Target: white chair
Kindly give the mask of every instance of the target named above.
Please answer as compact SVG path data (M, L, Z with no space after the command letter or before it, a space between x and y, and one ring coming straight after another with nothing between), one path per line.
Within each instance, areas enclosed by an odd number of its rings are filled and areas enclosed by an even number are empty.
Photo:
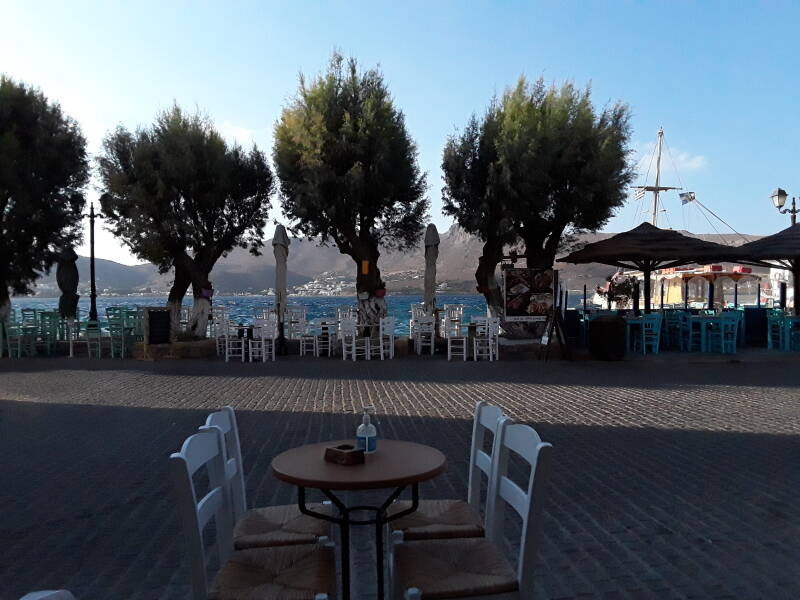
M481 488L485 477L488 489L488 483L496 456L495 448L498 441L498 432L501 422L506 418L499 407L480 401L476 403L473 422L473 429L469 463L467 500L420 500L418 510L410 515L390 522L388 526L391 531L390 542L390 552L394 544L412 540L472 537L482 537L485 531L484 521L481 517ZM395 502L390 509L390 515L410 508L412 503L404 500ZM487 454L484 450L487 432L492 434L492 445L491 454Z
M342 344L343 360L350 358L355 361L360 357L370 361L370 338L365 336L359 337L358 334L356 322L350 319L345 319L340 322L340 335Z
M414 340L416 354L421 355L425 347L430 348L430 354L433 355L435 348L435 320L433 316L425 316L416 320L416 330Z
M499 319L495 318L490 318L478 317L472 319L476 325L476 334L473 340L473 358L476 362L481 359L485 359L491 361L496 359L498 354L499 323Z
M276 360L277 324L275 320L268 319L266 320L257 320L254 322L253 337L249 341L249 348L250 362L259 359L265 363L267 359Z
M336 322L321 320L319 324L320 333L316 337L316 356L318 357L326 353L329 357L334 355L336 351L337 333L337 327Z
M222 356L225 352L226 340L229 330L229 321L227 313L221 310L218 312L216 308L212 314L212 329L215 341L217 356Z
M208 415L205 426L200 427L200 431L212 430L220 434L225 464L225 474L233 523L233 547L238 550L250 548L293 545L323 542L328 539L330 526L326 521L301 514L297 505L286 505L247 509L246 491L239 433L234 408L227 406ZM330 505L316 504L309 504L309 508L323 514L332 514Z
M225 361L229 362L231 358L238 358L241 362L245 362L245 351L247 340L243 335L239 338L239 327L230 323L229 321L226 321L225 350Z
M410 541L396 544L393 551L392 577L396 600L418 600L428 597L482 600L527 600L534 597L534 569L541 516L550 469L551 445L542 441L534 429L524 424L512 424L504 419L498 430L498 441L494 448L497 454L489 484L485 538ZM504 556L505 512L510 506L522 520L518 560L514 566ZM512 452L531 467L525 490L507 476L509 456Z
M276 597L302 597L303 592L308 598L327 600L334 590L336 579L333 549L328 545L305 544L292 546L251 548L233 552L232 535L232 517L229 507L222 439L219 431L208 430L189 436L180 451L170 456L170 470L176 495L176 507L183 525L183 535L188 545L193 600L207 600L211 598L253 598L264 594L267 589ZM209 491L199 499L192 477L203 468L208 473ZM219 569L210 583L207 577L207 548ZM204 531L213 520L214 536L206 548Z
M386 357L393 360L395 353L395 333L396 321L394 317L388 316L386 317L382 317L379 322L379 342L380 358L382 361Z
M445 321L445 334L447 341L447 350L448 360L452 360L453 357L462 357L463 361L467 361L468 337L464 334L461 322L456 320L449 319Z
M317 340L317 336L312 333L303 333L299 338L300 346L299 350L300 352L300 356L305 356L306 354L310 354L315 357L318 356Z
M295 339L302 335L305 331L307 326L306 307L298 304L290 304L287 308L285 317L286 329L286 334L288 339Z
M28 593L20 598L20 600L75 600L75 596L67 590L48 590L44 591L37 591Z

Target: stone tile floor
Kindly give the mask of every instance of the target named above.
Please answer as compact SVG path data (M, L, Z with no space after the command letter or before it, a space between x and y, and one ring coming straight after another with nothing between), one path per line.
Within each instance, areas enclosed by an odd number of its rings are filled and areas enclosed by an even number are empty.
M228 403L239 413L249 502L260 505L294 502L293 490L271 478L268 464L276 453L299 444L351 436L363 405L377 407L381 436L422 441L442 449L450 460L449 472L423 487L423 497L464 497L472 405L480 398L503 406L513 417L531 424L555 446L553 475L538 562L537 599L650 598L779 599L800 598L800 515L800 359L784 355L770 360L741 361L664 358L616 363L511 360L488 364L412 358L355 364L338 360L288 358L265 366L214 361L146 362L74 359L0 360L0 599L14 599L30 589L70 588L81 600L187 598L188 588L177 518L172 509L166 457L203 421L206 412ZM353 598L370 598L368 579Z

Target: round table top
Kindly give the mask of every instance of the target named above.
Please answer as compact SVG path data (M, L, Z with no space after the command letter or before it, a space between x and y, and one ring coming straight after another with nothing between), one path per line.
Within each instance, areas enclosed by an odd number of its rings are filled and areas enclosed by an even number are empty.
M345 443L354 444L353 440L333 441L302 446L285 451L274 458L272 462L273 475L280 480L299 486L332 490L360 490L398 487L428 480L444 472L446 468L446 459L442 452L429 446L412 442L383 439L378 438L377 452L365 455L365 464L344 466L324 460L325 448Z

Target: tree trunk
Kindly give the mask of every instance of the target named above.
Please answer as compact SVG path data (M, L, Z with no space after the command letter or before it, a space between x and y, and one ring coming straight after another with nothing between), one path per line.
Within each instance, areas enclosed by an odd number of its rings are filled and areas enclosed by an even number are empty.
M381 278L377 264L380 254L376 245L366 245L361 252L352 257L356 263L357 269L356 287L358 300L360 321L370 325L378 325L379 319L389 314L385 298L385 284Z
M207 296L205 292L212 289L211 282L207 279L210 272L198 267L192 267L192 274L193 305L188 327L190 334L195 337L204 338L207 336L208 324L211 313L211 299Z
M170 310L171 326L171 338L175 339L180 331L180 320L182 303L191 281L189 274L186 268L177 264L174 265L175 273L175 277L169 293L167 304Z
M490 315L494 317L502 315L503 309L502 294L496 279L495 274L496 268L502 259L502 247L492 242L486 242L483 247L482 254L479 258L478 265L475 273L475 277L477 285L477 291L482 294L485 298Z

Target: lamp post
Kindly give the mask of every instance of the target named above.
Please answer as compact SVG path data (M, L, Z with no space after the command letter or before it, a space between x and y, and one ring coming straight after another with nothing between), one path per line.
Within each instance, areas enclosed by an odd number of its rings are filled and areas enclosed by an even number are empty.
M90 300L89 321L95 321L98 319L96 302L97 295L96 290L95 263L94 229L95 214L93 206L93 202L91 202L89 215L90 225L89 231L90 235L90 277L91 281L90 294Z
M789 214L791 219L791 224L795 226L797 214L800 213L796 206L796 198L792 197L792 204L790 209L783 208L786 202L788 195L786 191L780 188L778 188L772 193L771 198L776 209L782 214Z

